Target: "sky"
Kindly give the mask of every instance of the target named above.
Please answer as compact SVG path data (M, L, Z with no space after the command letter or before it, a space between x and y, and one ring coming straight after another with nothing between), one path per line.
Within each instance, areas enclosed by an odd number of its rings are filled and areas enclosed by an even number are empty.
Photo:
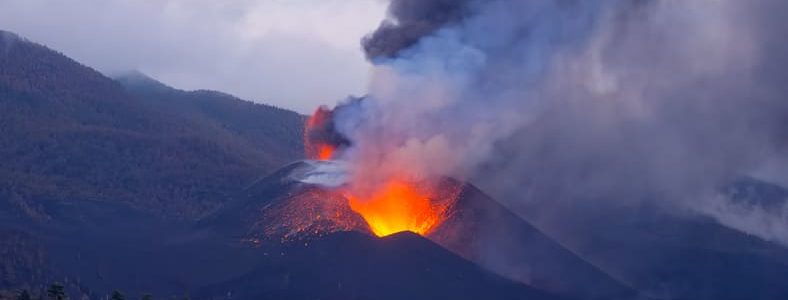
M370 71L360 47L360 39L375 28L385 16L385 1L377 0L237 0L233 1L187 0L0 0L0 30L12 31L33 41L45 45L110 76L133 70L140 71L169 85L186 90L211 89L229 93L241 98L307 113L321 104L331 105L352 94L364 94Z

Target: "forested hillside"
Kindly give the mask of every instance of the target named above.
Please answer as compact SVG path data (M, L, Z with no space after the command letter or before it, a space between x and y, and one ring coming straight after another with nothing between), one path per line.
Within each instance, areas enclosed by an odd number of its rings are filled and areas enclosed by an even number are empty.
M164 217L192 218L209 211L253 179L302 156L301 136L303 116L290 111L238 99L218 92L204 91L189 92L173 89L138 74L121 78L122 84L61 54L7 32L0 32L0 206L6 217L37 221L58 219L58 204L84 201L120 203Z

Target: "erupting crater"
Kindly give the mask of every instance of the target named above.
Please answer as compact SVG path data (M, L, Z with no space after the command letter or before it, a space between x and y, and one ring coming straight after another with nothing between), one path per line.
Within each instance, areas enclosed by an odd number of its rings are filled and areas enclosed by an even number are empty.
M459 194L460 188L450 187L423 179L411 179L406 172L386 172L382 177L374 164L366 164L355 161L343 161L342 152L351 146L351 141L338 131L335 122L335 111L320 106L306 122L304 137L305 151L308 158L322 163L318 167L326 167L332 164L339 166L343 163L351 164L356 163L354 167L343 170L346 174L332 177L343 179L327 184L317 179L308 178L306 182L320 185L342 195L351 209L365 220L371 232L380 237L405 231L409 231L426 237L446 219L446 212ZM349 174L352 169L357 171L359 167L364 168L364 174L375 174L376 180L372 181L359 174ZM315 178L322 177L322 181L331 176L328 172L318 171ZM332 161L339 158L342 163ZM384 147L375 150L388 150Z
M349 202L351 209L363 217L374 234L381 237L404 231L410 231L423 236L428 235L434 228L445 220L447 208L451 205L452 200L456 198L456 192L452 191L445 195L440 195L427 188L405 180L392 180L385 183L368 197L359 197L349 192L344 193Z
M475 262L506 278L531 282L548 291L565 293L567 299L583 299L582 295L604 295L592 299L631 299L615 295L627 295L628 289L560 245L470 184L447 177L418 182L404 177L395 177L367 189L349 189L353 179L348 176L347 165L341 161L306 160L293 163L254 182L219 210L200 221L198 227L208 236L218 233L220 237L231 237L245 245L267 249L312 249L321 255L332 253L341 256L358 245L342 241L325 248L315 243L354 235L369 245L381 245L348 254L348 261L365 267L372 262L364 259L358 260L358 253L383 250L388 255L404 255L419 260L416 264L421 266L434 258L411 253L414 248L390 248L404 239L423 245L438 245L469 261ZM496 260L490 265L489 249L496 249ZM291 252L276 252L284 259L296 256ZM328 262L326 268L345 267L340 263ZM410 231L415 234L397 234L403 231ZM292 262L302 262L301 258L293 258Z

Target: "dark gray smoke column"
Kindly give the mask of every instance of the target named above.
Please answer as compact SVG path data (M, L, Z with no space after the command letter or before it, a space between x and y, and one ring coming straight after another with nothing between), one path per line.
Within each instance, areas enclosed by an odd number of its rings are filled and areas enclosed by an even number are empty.
M422 38L449 24L453 24L462 19L463 15L469 13L469 6L472 0L392 0L388 12L392 19L384 21L376 31L362 41L363 46L368 58L372 60L385 57L391 58L395 56L401 51L414 45Z
M360 169L377 171L367 177L386 177L388 173L404 168L415 177L444 175L467 178L478 164L487 159L495 142L528 123L545 101L536 96L549 69L552 58L567 48L583 44L588 40L596 22L606 11L605 2L594 1L446 0L395 0L390 2L388 19L363 41L366 54L375 63L367 101L358 107L336 114L338 131L351 140L354 146L346 156Z

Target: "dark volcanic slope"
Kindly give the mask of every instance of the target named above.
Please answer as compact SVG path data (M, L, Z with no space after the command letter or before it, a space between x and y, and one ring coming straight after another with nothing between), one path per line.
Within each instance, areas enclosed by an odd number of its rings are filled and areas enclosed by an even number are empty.
M559 299L547 294L504 279L487 272L424 238L412 233L401 233L379 239L369 235L355 232L336 232L307 242L299 243L290 243L277 253L269 253L274 257L257 266L256 270L240 278L212 288L213 295L231 295L240 299L427 299Z
M352 210L344 196L333 190L310 184L299 182L303 174L324 162L308 161L299 161L286 166L267 176L262 177L237 194L220 209L198 221L197 227L201 230L232 238L236 240L264 240L287 241L307 239L343 231L353 231L372 234L363 218Z
M450 210L448 219L428 237L447 248L500 274L546 290L580 299L631 299L637 296L636 292L568 250L470 184L466 184L458 200Z
M73 297L89 295L96 299L116 288L133 298L137 298L143 293L151 293L158 298L180 297L187 294L193 299L543 299L563 299L491 273L421 236L404 233L380 239L357 229L359 219L348 219L349 223L327 222L311 212L325 213L327 208L340 213L346 208L334 198L322 198L323 194L293 181L290 172L305 163L297 163L260 180L237 196L223 209L194 226L181 226L170 224L144 214L130 212L122 206L99 202L88 205L63 208L62 214L74 217L61 222L64 226L49 232L54 236L46 240L50 249L56 249L49 258L57 278L70 278L68 285ZM317 211L311 211L313 200L318 200Z
M540 289L578 299L632 299L638 294L573 254L469 184L461 194L459 200L450 208L449 219L428 238L461 256L499 274L523 282ZM312 163L300 162L291 165L257 182L241 193L224 208L201 222L200 228L243 240L250 239L266 244L266 240L294 240L315 235L331 236L333 232L350 231L364 232L368 230L366 224L346 206L346 200L341 196L321 188L298 182L297 178ZM344 222L336 222L336 218L321 219L327 212L331 215L338 213L343 215ZM315 204L326 200L335 206L315 208ZM458 185L455 181L447 180L447 184ZM283 231L281 224L289 226Z
M293 112L240 100L220 93L207 91L191 92L178 91L157 83L134 81L126 77L125 86L56 52L7 32L0 32L0 156L0 205L14 211L24 219L44 220L58 217L52 215L49 206L68 201L95 200L125 203L160 215L190 217L201 214L223 201L229 193L240 190L252 177L279 167L302 156L301 136L303 117Z
M332 192L315 186L298 182L297 177L303 169L310 168L311 162L297 162L259 180L239 194L222 209L200 221L197 227L200 231L258 248L269 257L246 275L208 289L208 293L217 296L231 295L247 299L557 299L557 297L495 275L420 236L410 233L401 233L380 239L367 232L366 222L348 208L346 200ZM325 214L340 217L324 218Z

